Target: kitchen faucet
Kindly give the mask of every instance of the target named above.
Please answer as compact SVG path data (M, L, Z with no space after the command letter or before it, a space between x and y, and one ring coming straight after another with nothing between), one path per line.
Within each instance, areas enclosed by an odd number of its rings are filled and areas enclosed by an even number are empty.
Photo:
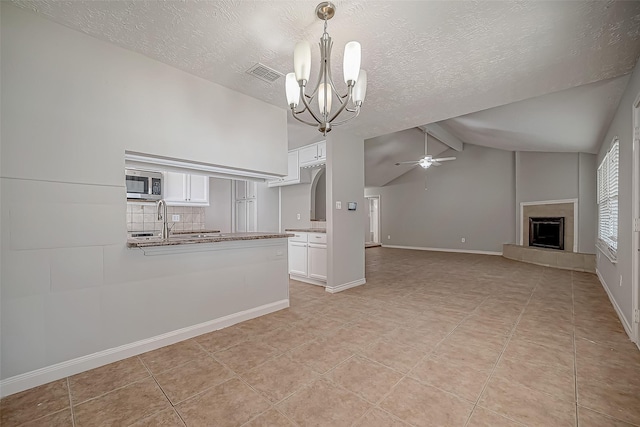
M157 202L157 210L158 220L163 220L163 225L161 237L164 240L168 240L169 236L170 228L168 225L167 210L167 206L165 201L166 200L162 199ZM162 206L162 211L160 210Z

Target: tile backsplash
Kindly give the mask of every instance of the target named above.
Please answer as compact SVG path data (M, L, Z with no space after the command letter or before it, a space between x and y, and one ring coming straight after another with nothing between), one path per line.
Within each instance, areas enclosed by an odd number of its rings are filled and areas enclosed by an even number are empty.
M127 231L160 231L162 228L163 221L157 219L157 208L155 203L143 203L127 202ZM199 231L205 229L205 207L167 206L168 221L173 231ZM173 215L180 215L180 220L175 222L171 220Z

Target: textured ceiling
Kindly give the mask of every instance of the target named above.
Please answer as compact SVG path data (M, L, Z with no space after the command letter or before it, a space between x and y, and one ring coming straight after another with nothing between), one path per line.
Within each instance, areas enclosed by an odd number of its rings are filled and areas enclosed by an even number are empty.
M341 57L346 41L357 40L362 44L363 66L369 74L368 94L361 117L344 126L362 137L370 138L625 74L632 70L640 53L640 2L572 1L483 2L479 1L338 1L336 17L329 22L329 32L334 41L334 76L341 83ZM316 41L322 33L322 23L313 15L317 1L108 1L12 0L15 5L33 10L55 21L228 87L285 108L284 78L270 84L247 75L244 71L258 61L284 73L292 70L292 50L298 40ZM318 50L313 49L314 65L318 62Z
M514 151L573 152L597 153L600 144L617 108L630 76L626 76L605 80L526 100L446 120L440 123L460 139L467 143Z

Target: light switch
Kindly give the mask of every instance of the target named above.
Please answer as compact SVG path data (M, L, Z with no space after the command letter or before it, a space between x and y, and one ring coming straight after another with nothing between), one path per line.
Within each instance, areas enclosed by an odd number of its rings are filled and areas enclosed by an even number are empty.
M336 201L336 209L341 209L341 201Z

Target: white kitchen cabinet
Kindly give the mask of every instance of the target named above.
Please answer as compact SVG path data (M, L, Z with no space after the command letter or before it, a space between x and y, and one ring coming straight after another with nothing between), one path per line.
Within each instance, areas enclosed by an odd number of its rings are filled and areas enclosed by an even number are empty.
M306 146L299 149L299 163L300 167L309 167L326 163L326 140L321 142L317 143Z
M257 183L252 181L234 180L235 190L235 197L237 200L248 199L255 199L257 193L256 189Z
M317 144L312 144L312 145L300 148L299 151L299 162L301 167L304 166L315 163L318 159L318 155Z
M289 237L289 274L292 279L322 286L326 286L327 272L327 258L326 233L307 233L295 232L293 237Z
M253 232L257 231L257 204L256 193L257 195L256 183L251 181L234 180L234 198L235 204L234 208L235 214L234 228L235 232Z
M327 249L326 244L322 244L308 243L308 277L314 279L326 281L327 277Z
M307 173L301 173L300 169L299 158L299 150L292 150L288 152L288 172L286 177L276 179L268 182L268 187L273 187L297 184L310 182L310 175Z
M289 241L289 252L288 256L289 264L289 274L306 277L308 273L307 248L307 243L301 242L295 242Z
M196 175L173 172L164 172L164 193L163 197L169 206L209 206L209 177L202 175Z

